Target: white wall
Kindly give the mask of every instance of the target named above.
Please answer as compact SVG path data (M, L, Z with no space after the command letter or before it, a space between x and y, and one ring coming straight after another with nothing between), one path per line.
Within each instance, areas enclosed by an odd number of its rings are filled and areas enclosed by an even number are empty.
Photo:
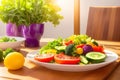
M73 30L74 22L73 24L74 20L74 0L58 0L59 6L60 6L62 10L61 9L61 13L64 17L64 18L61 22L57 27L53 27L53 25L49 24L49 23L45 25L45 29L43 37L47 37L58 38L56 37L62 36L64 38L69 36L73 34Z
M1 22L0 23L0 36L5 35L6 34L5 29L5 24Z
M84 34L86 33L87 22L89 9L90 6L120 6L120 0L80 0L80 4L81 8L80 6L81 12L80 18L81 20L81 33Z

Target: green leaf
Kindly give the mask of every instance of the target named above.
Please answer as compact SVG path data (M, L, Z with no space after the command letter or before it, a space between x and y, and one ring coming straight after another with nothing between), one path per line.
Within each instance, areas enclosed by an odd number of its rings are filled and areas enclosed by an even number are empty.
M1 0L0 9L0 19L4 22L6 23L11 22L16 24L17 25L26 25L28 26L33 23L39 23L50 22L55 26L59 24L61 19L63 19L63 16L58 13L61 9L59 6L54 3L54 0Z

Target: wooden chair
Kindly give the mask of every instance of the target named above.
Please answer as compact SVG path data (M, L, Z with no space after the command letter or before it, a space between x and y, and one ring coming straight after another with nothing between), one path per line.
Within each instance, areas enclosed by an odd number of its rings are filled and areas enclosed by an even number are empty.
M90 7L89 10L88 21L86 34L90 36L95 39L99 40L103 40L116 41L120 41L120 6L107 6L109 7L101 6L93 6L95 7Z

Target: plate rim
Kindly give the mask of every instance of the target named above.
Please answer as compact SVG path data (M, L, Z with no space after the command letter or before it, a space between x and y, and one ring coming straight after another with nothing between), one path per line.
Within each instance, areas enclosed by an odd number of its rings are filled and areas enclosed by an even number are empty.
M32 59L27 58L30 57L29 54L35 53L34 52L38 52L39 50L32 51L28 53L26 56L27 59L30 61L32 61L33 63L38 64L41 66L48 68L48 67L46 67L46 65L50 65L50 66L62 66L62 67L92 67L93 66L105 65L105 66L115 61L116 60L118 59L118 55L114 52L109 50L105 50L105 52L109 52L110 54L114 55L115 59L110 61L107 61L107 62L97 63L97 64L87 64L87 65L69 65L69 64L57 64L57 63L55 64L55 63L46 63L46 62L39 62L39 61L35 60L32 58ZM65 71L65 70L58 70L58 71ZM55 69L52 69L52 70L55 70ZM50 67L49 69L51 69ZM73 72L75 72L74 70ZM104 67L104 66L101 66ZM36 53L37 54L37 53ZM107 54L108 54L108 53ZM45 66L44 65L45 65ZM100 68L100 67L99 67ZM97 68L98 69L98 68ZM84 71L84 70L83 71Z

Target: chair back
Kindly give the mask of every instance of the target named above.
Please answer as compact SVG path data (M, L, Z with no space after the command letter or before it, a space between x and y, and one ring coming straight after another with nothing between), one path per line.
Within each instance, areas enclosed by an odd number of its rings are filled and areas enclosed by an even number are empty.
M86 34L94 38L94 39L101 40L117 41L120 41L120 6L106 6L108 7L104 6L93 6L95 7L90 7L89 10L88 21Z

